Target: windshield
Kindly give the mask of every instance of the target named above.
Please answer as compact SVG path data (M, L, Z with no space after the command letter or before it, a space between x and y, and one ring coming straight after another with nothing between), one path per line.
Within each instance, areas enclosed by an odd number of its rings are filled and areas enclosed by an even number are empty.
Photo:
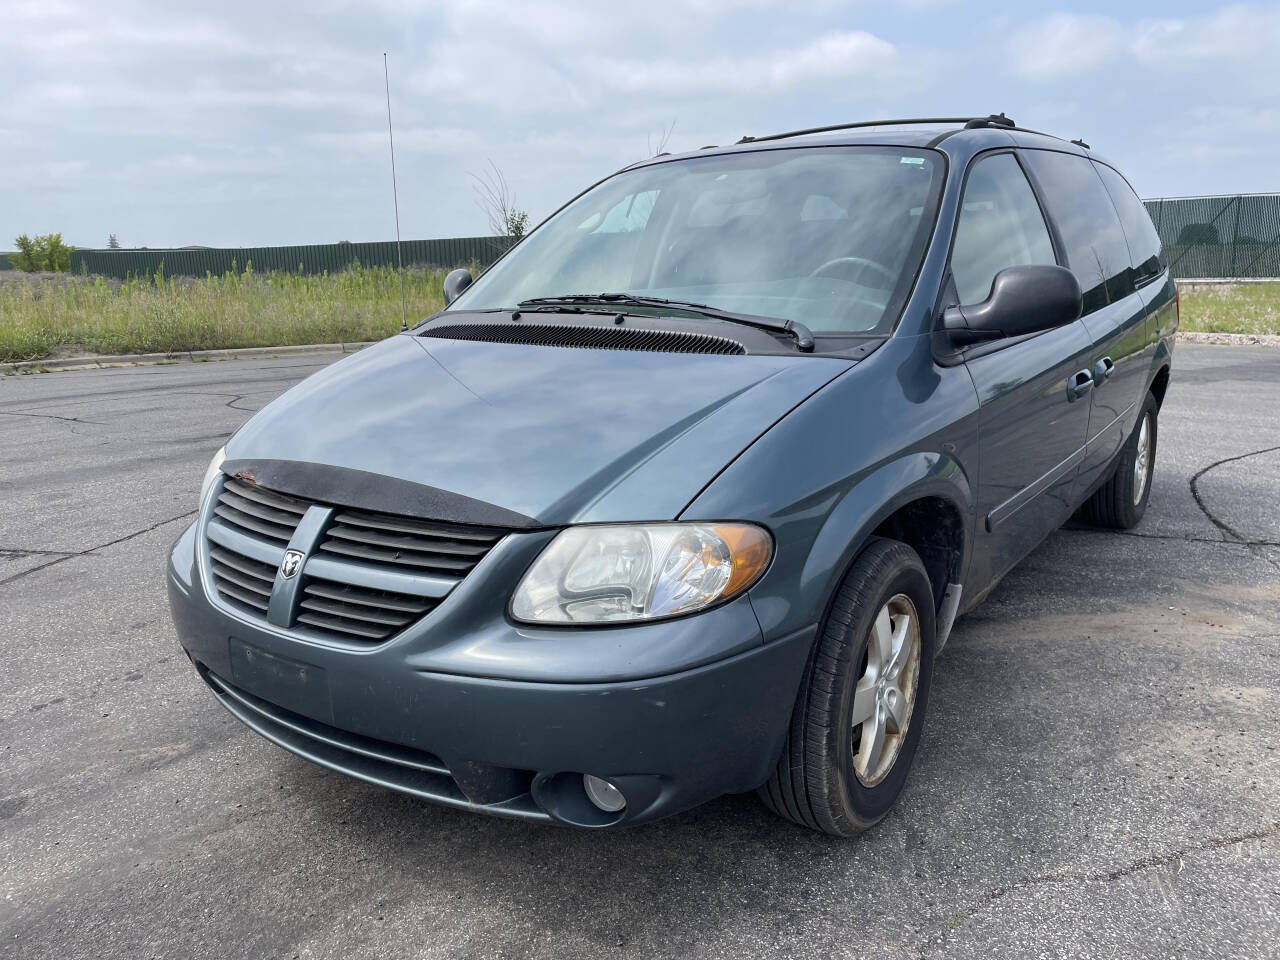
M449 307L456 310L509 309L528 299L576 294L621 293L698 303L741 314L797 321L820 333L888 333L905 301L931 231L942 175L942 160L933 151L882 147L820 147L706 156L646 166L610 177L562 209L483 275Z

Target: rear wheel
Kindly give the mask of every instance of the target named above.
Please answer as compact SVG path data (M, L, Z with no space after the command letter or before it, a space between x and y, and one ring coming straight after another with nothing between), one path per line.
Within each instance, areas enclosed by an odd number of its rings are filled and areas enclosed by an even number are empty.
M1079 513L1081 518L1094 525L1116 529L1128 529L1136 525L1143 517L1149 498L1155 461L1158 427L1158 408L1154 396L1148 392L1137 422L1119 457L1113 474L1081 507Z
M861 554L842 583L814 649L795 705L790 731L775 773L759 792L768 808L799 824L836 836L851 836L876 824L888 811L904 785L920 737L931 681L934 645L934 603L929 579L917 553L901 542L875 538Z

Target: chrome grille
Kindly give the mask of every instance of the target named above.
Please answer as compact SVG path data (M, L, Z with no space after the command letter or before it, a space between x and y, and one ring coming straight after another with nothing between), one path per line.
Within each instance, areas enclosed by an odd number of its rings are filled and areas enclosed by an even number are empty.
M298 623L314 629L374 641L385 640L430 611L436 604L427 598L387 591L374 590L312 577L304 586Z
M281 609L272 623L306 636L321 636L360 646L384 643L431 612L508 531L498 528L433 521L328 505L271 490L229 475L223 479L205 529L209 572L219 598L243 617L266 622L281 560L309 509L318 508L296 546L307 555L296 582L297 594L287 592L288 624Z
M486 528L447 524L359 511L347 510L337 514L320 547L322 553L374 563L419 570L423 572L461 577L467 575L474 566L506 532Z
M245 483L233 477L227 477L214 510L215 515L242 529L274 541L287 544L310 504L309 502Z
M215 544L210 544L210 556L212 573L220 595L237 607L266 616L276 572L276 568Z

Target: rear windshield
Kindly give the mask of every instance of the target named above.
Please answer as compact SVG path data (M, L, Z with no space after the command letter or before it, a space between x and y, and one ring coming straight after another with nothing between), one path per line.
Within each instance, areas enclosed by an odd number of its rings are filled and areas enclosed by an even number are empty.
M818 333L885 333L891 329L911 288L933 225L944 168L942 158L933 151L882 147L821 147L706 156L652 165L614 175L562 209L465 291L449 309L467 310L512 308L522 300L538 297L621 292L694 302L737 313L800 321Z

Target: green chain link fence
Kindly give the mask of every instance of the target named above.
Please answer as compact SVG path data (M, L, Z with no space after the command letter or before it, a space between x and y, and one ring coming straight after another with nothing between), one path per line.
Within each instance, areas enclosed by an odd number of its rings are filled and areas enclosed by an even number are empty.
M1224 279L1280 278L1280 193L1156 199L1144 201L1163 243L1167 260L1176 279Z
M364 266L394 266L398 261L395 241L275 247L136 250L84 249L71 253L71 272L93 274L124 279L130 276L150 276L160 272L167 276L200 276L244 270L249 264L257 272L281 271L311 274L342 271L357 262ZM489 265L509 247L511 240L505 237L472 237L430 240L406 241L402 244L404 265L447 267L471 264Z

